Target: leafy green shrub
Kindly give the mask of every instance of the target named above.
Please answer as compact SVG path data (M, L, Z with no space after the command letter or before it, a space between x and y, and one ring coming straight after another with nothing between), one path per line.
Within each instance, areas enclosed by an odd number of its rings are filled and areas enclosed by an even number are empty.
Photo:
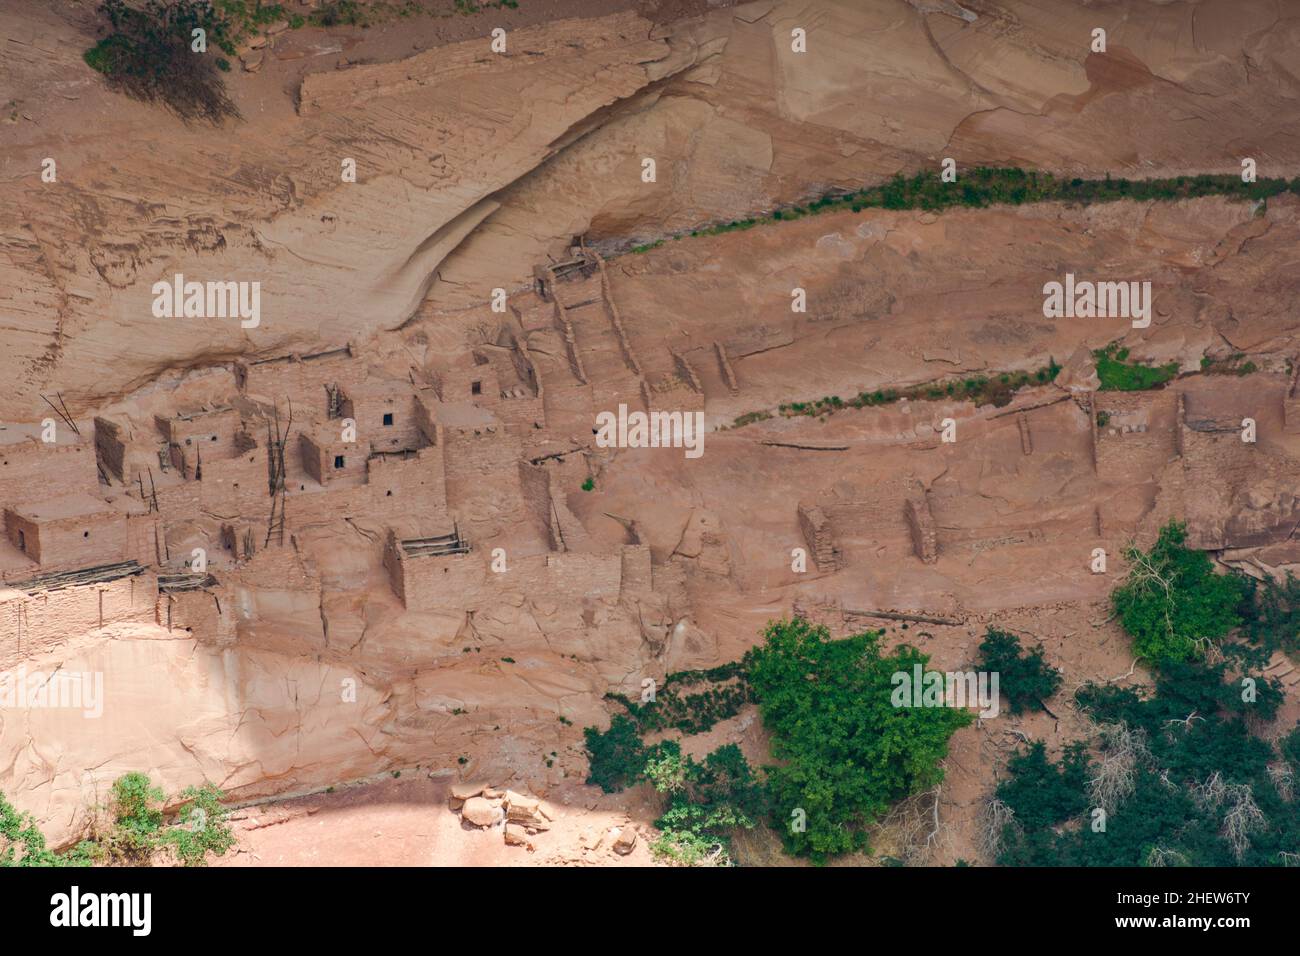
M1175 378L1180 370L1177 361L1156 367L1136 362L1128 363L1129 350L1112 343L1093 352L1101 390L1135 391L1156 388Z
M1019 714L1028 709L1045 710L1044 702L1055 694L1062 680L1060 672L1045 662L1043 648L1041 644L1023 655L1019 638L1009 633L990 628L979 648L981 657L976 670L999 673L999 691L1004 695L1013 714Z
M600 786L605 793L615 792L640 781L650 753L642 742L635 722L625 714L614 715L609 729L602 733L594 727L583 728L590 769L586 783Z
M214 57L192 50L193 30L204 30L209 44L233 56L234 40L228 23L207 0L145 0L140 6L128 6L125 0L102 0L97 11L107 21L110 33L84 54L84 62L107 78L111 86L140 101L161 103L184 120L201 119L216 124L240 114L227 92Z
M1244 630L1249 639L1260 646L1269 654L1279 649L1290 655L1300 654L1300 580L1288 571L1282 583L1271 579L1259 583L1251 582L1253 598L1244 611Z
M45 836L37 826L30 814L18 812L0 793L0 868L21 867L88 866L91 860L84 843L65 853L58 853L48 849Z
M1300 726L1273 746L1249 732L1247 718L1273 719L1282 700L1280 686L1257 675L1259 699L1249 702L1228 675L1225 664L1178 663L1158 675L1154 694L1145 698L1132 688L1087 685L1076 694L1078 702L1099 726L1098 760L1090 760L1080 743L1068 747L1059 765L1048 759L1041 741L1008 762L1008 775L995 793L1005 810L992 835L998 861L1005 865L1138 866L1161 865L1224 866L1286 865L1300 855L1300 811L1292 776L1275 772L1281 759L1300 767ZM1105 809L1104 828L1094 827L1095 809Z
M654 700L646 703L637 703L620 694L612 693L605 696L622 703L636 723L639 732L643 734L672 728L689 735L707 732L718 722L735 716L745 704L752 700L752 690L740 665L736 662L709 670L669 673ZM696 687L707 685L699 693L683 693L679 688Z
M148 776L139 772L130 772L118 778L110 789L109 809L113 820L109 833L99 842L111 861L135 865L146 865L159 844L163 820L161 805L165 796L161 789L153 786Z
M180 794L186 804L176 825L166 826L162 807L166 796L144 773L130 772L119 777L112 786L107 807L110 819L108 827L94 833L87 846L88 852L97 859L110 864L140 866L150 864L158 853L169 851L185 866L205 866L208 851L221 856L235 844L233 834L226 823L227 813L220 803L222 792L210 784L187 788Z
M891 675L927 663L928 657L908 646L886 656L880 652L880 632L869 632L834 641L825 628L796 620L771 623L765 631L763 644L748 651L743 661L766 725L772 730L772 755L780 764L767 769L773 823L781 832L788 852L820 858L865 847L867 828L880 819L892 803L939 782L950 735L973 720L967 711L944 707L893 707ZM803 810L804 830L792 827L791 812Z
M1113 605L1125 630L1134 638L1134 649L1140 657L1159 665L1200 657L1207 642L1217 641L1242 623L1241 611L1251 589L1238 575L1217 575L1207 554L1185 547L1185 525L1173 521L1159 532L1158 541L1148 553L1131 546L1124 554L1132 566L1124 582L1112 592Z
M663 742L647 762L645 774L658 792L667 796L664 811L654 824L661 836L652 843L652 851L658 856L689 865L726 865L730 863L730 836L736 829L752 829L764 814L765 798L763 788L736 744L727 744L710 753L701 765L689 756L683 757L677 742Z
M183 812L177 825L167 831L165 839L185 866L206 866L206 855L210 852L220 857L235 844L235 837L226 822L228 814L220 802L223 793L210 783L200 787L187 787L180 796L190 802ZM400 775L400 771L394 771L394 776Z

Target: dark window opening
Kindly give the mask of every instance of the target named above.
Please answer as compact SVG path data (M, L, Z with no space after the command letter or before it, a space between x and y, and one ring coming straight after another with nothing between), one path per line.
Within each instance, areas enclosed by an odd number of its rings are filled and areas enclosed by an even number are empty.
M343 469L345 462L344 456L340 455L334 456L334 469Z
M88 538L89 536L89 532L84 530L83 534L83 538Z
M19 530L18 535L18 541L20 549L25 552L26 548L25 535L23 531Z
M385 413L383 416L383 426L392 426L394 423L394 418L393 413Z
M475 381L471 383L471 390L472 394L477 395L482 394L482 381Z
M218 440L218 436L217 435L213 435L210 439L212 442L216 442Z
M392 496L392 492L393 491L389 490L386 492L386 496Z

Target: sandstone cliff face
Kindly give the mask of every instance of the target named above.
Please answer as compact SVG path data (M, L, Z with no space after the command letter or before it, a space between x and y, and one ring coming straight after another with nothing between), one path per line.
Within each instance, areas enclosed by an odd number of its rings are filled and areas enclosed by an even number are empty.
M1293 253L1300 231L1293 195L1261 205L1223 201L830 214L618 256L565 288L571 311L530 289L534 266L563 257L576 234L605 250L939 162L1035 165L1065 175L1231 172L1250 154L1264 176L1295 175L1296 27L1270 3L856 2L761 0L663 26L628 12L512 29L508 56L492 54L482 36L416 53L399 30L368 37L305 31L277 39L260 72L230 77L244 120L213 131L111 95L79 64L89 27L45 8L2 19L11 56L0 69L20 100L1 168L0 311L6 453L43 454L30 425L49 413L40 395L61 392L86 431L49 452L46 482L4 482L4 508L57 488L91 493L127 514L131 551L156 574L204 547L219 583L144 606L87 590L69 617L78 633L29 627L49 598L0 590L5 662L105 676L104 722L40 708L0 713L0 787L59 839L74 836L117 774L142 769L171 791L209 779L238 799L288 792L415 764L576 791L586 772L580 728L606 721L605 693L635 694L644 678L739 658L768 619L803 610L842 629L880 625L854 610L905 607L954 617L926 648L940 667L968 664L976 626L992 614L1020 614L1083 679L1128 667L1123 637L1090 621L1112 582L1084 572L1083 556L1187 515L1207 548L1276 545L1295 530L1297 435ZM405 439L331 485L290 457L286 531L276 538L267 481L272 413L297 412L290 448L338 426L320 385L345 383L364 411L368 387L401 398ZM1069 374L1002 409L937 398L817 418L780 415L788 402L1043 365L1066 362ZM1195 375L1163 392L1092 400L1091 350L1120 337L1141 357L1196 372L1203 354L1250 353L1256 373L1213 389ZM1043 318L1041 285L1067 271L1151 279L1155 320L1140 333L1124 317L1068 322ZM709 453L597 448L591 416L622 402L703 411ZM261 282L261 323L153 317L151 285L172 276ZM157 422L197 408L246 426L238 455L208 453L203 480L182 441L159 457ZM388 542L453 530L474 544L463 562L404 572ZM1178 408L1207 420L1252 414L1260 424L1256 448L1185 431ZM92 413L122 441L114 477L93 474ZM33 570L29 554L0 540L0 575L11 582ZM817 513L811 574L792 570L790 549L811 543L799 515ZM338 36L363 63L333 70ZM956 418L963 441L940 444L936 424ZM1105 651L1071 638L1082 629L1113 640ZM1092 28L1108 30L1108 53L1088 52ZM496 287L511 291L506 313L485 304ZM790 312L792 287L806 289L808 312ZM57 159L57 183L38 180L45 156ZM807 30L808 53L790 50L792 29ZM340 181L342 159L356 159L357 182ZM499 547L511 571L489 569Z
M0 69L18 104L7 126L0 202L7 210L0 249L0 306L6 326L5 378L18 386L0 399L0 416L24 420L42 407L37 393L60 391L78 407L119 395L168 369L345 341L405 322L427 296L431 308L462 306L528 280L532 263L584 231L595 239L624 240L742 214L837 185L855 185L952 156L961 164L1020 163L1067 173L1234 170L1248 153L1271 175L1295 172L1295 147L1277 122L1297 95L1296 20L1280 19L1271 2L1134 3L1085 8L1072 3L918 4L762 0L660 28L632 13L520 28L502 57L474 39L386 62L320 73L336 49L321 30L284 35L258 75L232 75L231 89L246 118L218 130L193 127L106 91L78 55L92 40L89 23L21 4L4 24L12 56ZM190 279L261 282L262 323L248 330L231 321L153 318L151 285L178 272ZM1108 53L1088 51L1095 27L1108 30ZM57 161L58 183L40 182L41 160ZM642 159L657 159L656 183L641 182ZM791 51L790 33L807 30L807 53ZM357 160L357 182L340 181L345 157Z

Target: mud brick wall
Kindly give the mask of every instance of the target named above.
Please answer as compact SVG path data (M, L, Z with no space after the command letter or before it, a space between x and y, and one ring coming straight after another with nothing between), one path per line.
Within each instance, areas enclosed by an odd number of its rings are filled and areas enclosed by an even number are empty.
M513 337L513 348L511 356L516 372L520 379L533 389L539 403L544 399L544 389L541 378L532 359L526 344L521 337Z
M366 380L366 369L362 363L342 353L318 359L276 361L259 364L240 364L237 368L237 378L243 391L248 394L266 398L282 407L288 399L292 401L296 409L309 410L323 415L327 412L328 402L325 385L340 385L346 390L348 385L359 386Z
M436 410L439 403L435 395L426 391L416 396L414 413L417 427L426 443L433 446L442 446L441 428L436 423Z
M225 516L265 512L269 507L268 465L265 450L255 449L237 457L225 460L204 463L200 491L201 499L206 510Z
M722 375L729 389L734 393L739 392L739 385L734 370L724 346L721 342L715 341L714 346Z
M579 600L587 598L617 598L621 592L622 562L621 554L570 553L547 554L543 589L532 593L545 594L549 597L562 600Z
M667 379L670 387L649 387L643 379L643 399L648 411L679 412L687 414L705 410L705 397L703 391L691 388L682 380Z
M432 557L398 556L400 587L394 589L409 611L427 611L440 609L459 610L476 602L486 584L489 572L482 555L472 552L468 554Z
M797 506L797 515L801 531L818 570L825 572L838 570L839 565L839 554L834 545L830 521L826 514L818 507L801 504Z
M53 498L75 493L95 493L99 487L95 446L90 442L67 445L28 442L17 445L0 446L0 507Z
M924 563L934 563L938 556L938 544L937 529L930 509L927 494L919 489L908 496L904 504L904 515L911 534L914 552Z
M415 513L445 516L447 511L445 464L443 460L443 448L429 447L420 450L414 457L404 458L373 457L368 462L368 484L375 509L381 513Z
M348 392L343 405L343 416L356 420L359 435L365 436L372 451L393 451L403 449L413 449L425 444L423 432L417 419L415 398L411 392L383 394L373 387L358 391L357 395ZM391 416L391 424L385 424L385 416Z
M344 442L340 439L334 440L330 437L329 426L325 426L314 434L300 433L299 444L302 465L307 474L320 484L327 484L338 479L365 475L368 446L364 434L358 426L358 438L356 442ZM335 468L337 457L343 457L343 468Z
M258 589L267 588L267 582L274 582L275 590L314 592L319 592L321 584L319 572L313 565L302 560L290 539L286 536L286 545L280 546L273 540L269 546L263 548L265 528L262 537L257 540L258 551L252 559L236 569L226 569L221 572L220 580L224 590L232 593L239 587ZM222 598L223 609L227 602Z
M521 442L501 425L487 425L474 428L443 428L446 477L449 488L455 482L480 484L494 475L517 475L516 463L521 456Z
M162 437L172 444L181 446L185 449L194 449L202 455L203 460L227 458L239 453L237 436L243 429L240 413L233 408L197 415L190 419L155 417L155 423ZM185 458L190 461L193 456L186 450Z
M157 578L149 571L141 574L103 583L66 588L29 595L19 591L0 589L0 669L9 669L24 659L62 647L71 637L84 634L101 626L123 623L154 623L157 594Z
M560 550L556 519L552 508L550 473L544 464L534 465L526 461L519 461L518 466L522 497L526 510L534 516L547 531L550 547L555 550Z
M296 531L310 526L327 524L350 518L360 518L372 516L374 506L371 487L366 485L332 486L324 489L301 492L288 491L285 502L286 529ZM265 515L269 516L269 501Z
M236 635L233 609L233 596L220 594L220 589L214 589L211 593L205 590L185 591L159 594L156 606L156 623L171 630L186 629L202 643L220 646L228 646L234 643Z
M125 481L124 465L126 444L122 437L122 426L106 418L96 417L94 421L94 442L98 464L105 474Z
M499 402L501 390L497 373L490 364L485 363L449 369L435 374L436 386L441 400L446 403L469 402L483 406L492 406Z
M5 531L13 544L47 569L87 567L118 562L134 556L129 551L129 540L125 513L98 514L33 521L7 509L5 513Z
M545 413L543 400L539 398L505 398L493 408L493 413L502 421L511 425L529 427L545 427Z
M693 391L703 393L702 383L696 371L683 354L673 350L671 353L677 375L685 381Z
M165 520L184 520L198 513L201 507L201 492L202 482L187 481L177 485L161 486L156 489L156 495L159 511Z
M1170 430L1143 425L1141 431L1123 431L1122 426L1115 427L1109 426L1098 430L1096 450L1097 473L1100 477L1117 480L1148 473L1157 470L1176 454L1174 437Z
M257 516L263 520L269 511L270 503L265 450L257 449L236 458L204 464L202 479L156 488L160 514L167 522L187 520L204 511L226 519Z
M162 559L160 552L163 532L157 514L132 514L127 516L126 525L126 536L125 559L133 559L143 566L160 564Z
M558 552L591 550L591 539L586 529L568 507L563 490L563 481L557 474L553 463L534 465L522 460L519 467L521 493L528 512L536 517L547 531L550 547Z

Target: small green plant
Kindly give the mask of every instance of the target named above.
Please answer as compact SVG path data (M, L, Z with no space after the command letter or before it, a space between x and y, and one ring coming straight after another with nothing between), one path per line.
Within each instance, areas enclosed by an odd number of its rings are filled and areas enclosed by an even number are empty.
M581 490L588 492L592 491L595 487L594 478L588 477L581 485Z
M164 839L185 866L205 866L209 852L222 857L236 842L227 821L228 814L220 802L223 795L219 788L205 783L202 787L188 787L180 794L188 803L181 813L177 824L167 830Z
M1159 367L1137 362L1128 362L1129 350L1115 342L1093 352L1101 390L1128 391L1146 390L1159 387L1176 377L1179 371L1178 362L1171 362Z
M946 399L971 402L977 406L990 405L1001 407L1008 405L1020 389L1053 382L1061 370L1061 366L1049 357L1049 364L1034 371L1021 371L1001 373L993 377L979 376L956 380L945 380L899 389L864 391L847 400L837 396L828 396L812 401L799 401L779 405L778 410L783 417L822 417L846 408L859 409L888 405L902 400L935 401ZM768 411L757 411L738 416L731 427L738 427L773 417Z
M1059 688L1062 678L1060 672L1045 662L1043 648L1041 644L1026 653L1022 651L1019 638L1007 632L990 628L979 648L981 657L976 670L999 674L999 691L1006 699L1012 714L1019 714L1027 710L1046 710L1044 702L1053 696Z
M964 172L960 183L944 183L936 171L926 170L909 177L900 172L886 182L857 190L830 192L804 205L794 204L740 220L701 226L666 237L676 240L685 236L713 236L766 224L797 220L808 215L847 210L883 209L892 210L917 209L933 211L955 207L979 208L1049 202L1073 205L1114 202L1123 200L1167 202L1219 195L1242 201L1262 201L1288 191L1300 194L1300 179L1269 178L1246 184L1234 175L1203 175L1141 180L1131 180L1107 176L1103 179L1059 179L1046 172L1009 167L977 167ZM632 253L643 253L664 244L665 238L631 247Z

